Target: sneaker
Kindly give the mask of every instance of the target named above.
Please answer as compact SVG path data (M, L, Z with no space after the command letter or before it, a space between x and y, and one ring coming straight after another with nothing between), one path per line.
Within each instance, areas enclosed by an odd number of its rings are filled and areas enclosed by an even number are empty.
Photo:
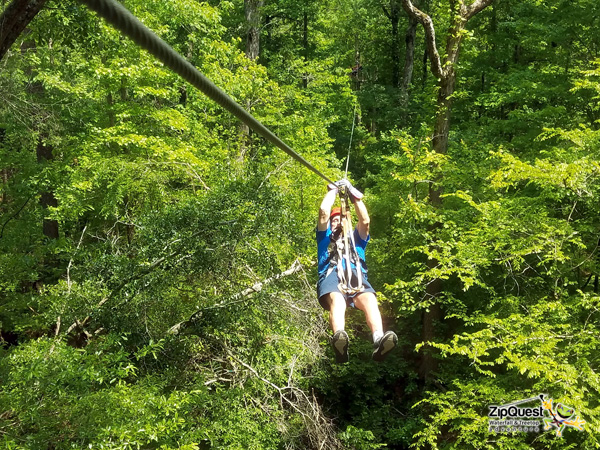
M374 345L374 350L372 355L372 359L379 362L383 361L387 356L391 350L392 350L396 347L398 339L396 335L393 331L387 331Z
M331 340L332 345L335 355L336 363L344 363L348 362L349 358L348 351L348 347L349 339L347 333L343 330L338 330L333 336Z

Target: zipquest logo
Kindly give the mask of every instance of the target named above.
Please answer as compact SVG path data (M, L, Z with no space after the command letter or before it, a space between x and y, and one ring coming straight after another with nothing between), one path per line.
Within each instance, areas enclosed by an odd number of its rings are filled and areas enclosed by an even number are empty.
M586 422L578 416L575 416L575 409L558 402L555 407L552 407L553 399L544 400L545 393L537 396L503 405L489 405L489 431L506 433L511 432L540 432L540 426L544 423L544 430L548 430L553 427L557 427L556 436L562 436L562 431L567 427L577 428L578 430L583 431L583 426ZM516 406L523 404L532 402L534 401L540 401L540 405L536 407L522 407ZM547 410L549 415L544 415ZM532 419L542 419L540 420L530 420Z

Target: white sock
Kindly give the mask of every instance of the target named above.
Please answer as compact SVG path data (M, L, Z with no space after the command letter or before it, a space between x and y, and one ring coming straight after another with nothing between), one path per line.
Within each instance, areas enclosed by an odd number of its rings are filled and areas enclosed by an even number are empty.
M373 342L376 343L384 334L382 330L377 330L373 332Z

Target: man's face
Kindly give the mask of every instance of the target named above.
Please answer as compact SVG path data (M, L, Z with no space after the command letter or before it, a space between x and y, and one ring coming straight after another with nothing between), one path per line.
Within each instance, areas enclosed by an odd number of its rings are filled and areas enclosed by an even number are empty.
M330 219L330 227L332 231L336 229L340 226L340 215L336 215Z

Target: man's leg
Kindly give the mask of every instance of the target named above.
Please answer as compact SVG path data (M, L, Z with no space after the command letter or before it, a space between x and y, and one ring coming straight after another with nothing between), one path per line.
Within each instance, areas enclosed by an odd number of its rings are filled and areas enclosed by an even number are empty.
M346 301L343 295L338 292L332 292L327 295L326 300L329 307L329 319L331 328L334 333L331 341L334 351L337 363L343 363L348 362L349 357L348 352L348 345L349 341L347 333L344 331L345 321Z
M346 301L344 297L341 293L337 292L332 292L326 295L326 300L329 307L329 320L331 328L334 333L339 330L344 330L345 326Z
M354 297L354 303L358 309L362 310L365 314L367 323L373 334L374 348L372 358L377 361L383 361L391 350L397 345L397 337L393 331L389 331L384 334L382 320L375 294L371 292L364 292Z
M355 296L353 300L356 307L365 313L365 317L368 325L371 331L375 336L378 331L383 335L383 329L382 320L375 294L371 292L364 292Z

